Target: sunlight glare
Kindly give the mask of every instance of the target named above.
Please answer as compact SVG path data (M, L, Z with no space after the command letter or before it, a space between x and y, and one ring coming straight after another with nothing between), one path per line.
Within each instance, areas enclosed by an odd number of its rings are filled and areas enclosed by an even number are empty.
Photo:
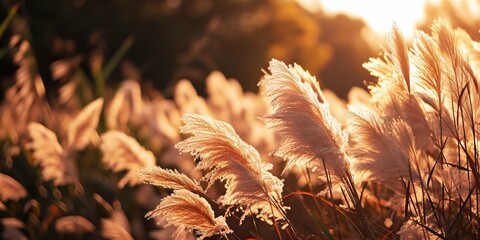
M331 13L332 14L343 13L351 16L360 18L366 22L375 33L380 34L384 34L390 31L393 21L397 24L407 38L411 38L415 31L415 24L420 21L421 21L424 15L424 9L425 3L429 0L412 0L396 1L374 0L365 0L361 1L357 0L297 0L305 7L313 11L323 9L327 14Z

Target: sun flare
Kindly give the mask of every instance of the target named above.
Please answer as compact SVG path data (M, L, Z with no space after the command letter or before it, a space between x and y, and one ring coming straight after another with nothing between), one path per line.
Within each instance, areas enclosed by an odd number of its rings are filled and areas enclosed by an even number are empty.
M366 0L362 1L352 0L340 0L336 1L330 0L297 0L306 8L314 11L316 10L323 9L327 14L332 13L332 14L341 13L347 14L351 16L363 19L375 33L382 35L388 32L391 28L393 22L395 22L403 32L407 38L411 38L415 31L415 24L422 20L424 13L424 7L427 2L433 2L429 0L387 1L377 0Z

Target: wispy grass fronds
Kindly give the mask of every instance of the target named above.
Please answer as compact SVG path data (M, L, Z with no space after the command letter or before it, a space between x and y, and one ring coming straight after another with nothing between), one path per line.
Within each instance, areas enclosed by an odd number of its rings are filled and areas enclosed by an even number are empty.
M146 167L138 170L138 174L143 180L146 183L165 188L176 190L185 189L193 192L200 193L204 192L203 188L200 186L198 182L181 173L176 170L166 169L159 167Z
M180 80L175 87L175 93L174 99L179 108L182 113L198 113L204 115L210 115L210 111L207 105L205 100L199 96L198 96L197 92L191 83L187 80Z
M430 36L420 31L413 47L414 58L412 62L415 67L415 86L418 93L422 98L432 109L431 113L435 122L432 123L433 126L439 126L435 129L437 136L437 142L440 142L440 134L462 140L466 137L465 134L471 134L471 131L464 131L464 129L470 129L475 128L474 119L478 118L479 113L478 104L480 100L478 93L478 83L470 62L469 49L474 47L471 41L467 43L461 31L453 30L452 26L445 20L436 20L432 26L432 35Z
M178 228L174 234L176 238L181 239L185 238L187 233L194 231L197 236L201 239L215 235L220 235L225 236L232 232L228 226L223 215L215 218L213 210L207 201L198 195L186 190L175 190L173 194L163 199L156 209L147 213L146 217L150 219L158 216L167 221L168 225L173 225Z
M209 95L209 98L207 102L209 107L216 117L221 120L227 121L231 121L238 117L241 113L242 109L242 103L241 101L243 94L241 85L236 81L232 79L228 79L221 73L217 71L213 71L207 78L206 83L207 91Z
M194 114L185 114L182 119L185 125L181 127L181 132L193 135L185 140L176 144L176 148L183 152L189 152L200 160L196 167L197 170L204 170L208 171L203 178L210 186L217 180L225 181L226 193L221 200L222 204L229 206L242 206L245 212L243 217L251 214L255 215L265 221L273 224L271 220L279 220L284 219L284 209L281 197L283 182L268 171L272 169L272 165L263 161L258 153L253 147L242 141L229 124L207 117Z
M103 218L101 221L101 236L106 239L113 240L133 240L133 238L130 234L131 229L130 226L129 221L122 210L120 202L116 201L112 204L114 205L111 214L110 218Z
M398 233L400 237L401 240L405 240L424 239L432 239L430 238L429 238L426 231L419 225L410 220L410 221L405 222Z
M96 134L96 129L99 121L99 117L103 104L103 99L100 98L92 102L83 109L67 126L66 139L65 145L62 146L58 140L56 134L41 124L37 123L29 123L28 130L31 141L26 147L32 150L35 163L42 167L42 177L46 180L53 180L55 185L59 185L74 184L81 193L82 189L78 179L78 174L77 165L74 156L75 151L84 149L90 141L92 134Z
M28 239L20 229L24 228L25 224L21 221L19 219L15 218L6 217L1 219L0 222L3 228L3 230L0 236L4 239L26 240Z
M286 170L296 167L319 172L319 176L328 186L327 190L333 199L333 187L340 187L345 201L353 204L352 208L357 214L357 225L364 237L373 237L369 222L362 209L361 203L350 168L349 158L346 154L345 149L347 141L347 134L343 131L339 122L332 116L326 99L314 77L297 65L293 67L273 58L269 67L270 74L266 74L259 85L264 87L263 93L273 112L265 118L267 125L281 138L279 147L274 154L287 160Z
M85 218L81 216L67 216L56 220L55 227L55 228L59 233L68 234L81 234L93 232L96 228L95 227L90 221Z
M478 93L478 81L472 67L477 65L469 60L475 50L471 40L463 31L455 30L446 20L436 20L432 26L432 35L418 31L412 50L403 57L405 45L394 32L385 59L374 59L363 65L379 80L369 88L372 95L371 107L367 114L353 115L349 118L351 122L348 127L350 131L351 152L355 160L354 167L363 179L376 179L382 184L405 194L404 209L405 219L411 221L404 224L405 229L415 228L423 232L419 237L443 237L474 236L479 232L472 229L478 226L478 186L480 182L478 159L478 126L480 97ZM408 231L403 228L398 234L408 236ZM407 64L410 68L409 81L406 80ZM406 64L396 64L402 61Z
M269 68L271 74L267 74L259 84L264 87L263 93L273 112L265 118L267 125L275 131L280 137L280 147L276 150L275 154L288 160L286 170L295 166L309 168L314 171L327 169L328 173L324 172L324 177L329 173L336 182L342 178L347 171L349 165L344 152L344 147L346 140L346 136L342 131L340 125L332 116L329 111L328 105L315 79L297 65L296 67L289 66L277 60L271 60Z
M161 144L170 146L181 140L178 128L181 125L180 120L181 113L181 109L182 108L178 109L174 102L169 100L163 99L155 99L155 100L146 104L142 105L142 121L143 127L147 127L151 138Z
M101 230L101 234L102 238L110 240L133 240L133 238L123 227L112 220L110 219L102 219L101 222L102 229Z
M107 109L105 113L106 123L109 129L116 130L122 130L126 128L127 123L130 119L135 120L139 118L141 114L142 105L141 92L138 82L132 80L128 80L123 82L120 88L116 92Z
M419 98L413 94L411 81L410 58L410 53L401 32L398 27L394 24L388 39L388 48L383 59L378 58L376 59L371 58L369 62L362 65L370 71L371 75L378 78L377 82L369 86L372 97L371 102L372 106L385 121L389 122L399 118L405 120L411 127L419 147L426 149L432 149L432 140L431 131L426 114L423 109ZM435 66L431 66L431 71L435 72ZM413 59L416 59L414 54Z
M32 141L29 143L28 148L32 150L35 163L40 165L42 169L42 176L44 180L53 180L56 185L74 184L78 183L78 178L77 167L75 163L59 143L56 134L44 126L38 123L30 123L28 126L28 130Z
M99 117L102 110L103 104L103 100L104 99L100 98L88 104L72 121L69 125L67 131L67 149L78 150L84 149L88 144L93 134L95 134L99 121Z
M5 174L1 173L0 174L0 200L2 201L6 201L10 200L17 201L20 199L24 198L28 195L24 187L18 182L13 178Z
M410 66L408 48L402 33L396 24L393 24L393 29L389 38L388 47L389 45L389 54L387 55L395 66L395 69L398 69L397 74L404 80L407 87L409 94L411 89L410 84Z
M119 187L122 188L127 184L131 186L141 183L141 179L136 175L134 171L142 167L146 167L155 166L156 160L152 152L145 149L133 138L120 131L111 130L101 135L102 142L99 148L102 150L103 154L102 160L108 168L115 172L127 171L126 175L118 183Z
M366 181L372 179L378 180L383 184L403 194L404 190L401 179L405 179L409 181L416 182L420 181L419 173L415 170L416 166L415 162L420 154L416 147L413 132L406 122L399 120L392 122L386 122L373 113L368 110L363 110L356 113L350 112L348 116L347 130L349 134L348 154L353 157L352 168L355 176L358 181ZM428 172L428 168L423 170Z

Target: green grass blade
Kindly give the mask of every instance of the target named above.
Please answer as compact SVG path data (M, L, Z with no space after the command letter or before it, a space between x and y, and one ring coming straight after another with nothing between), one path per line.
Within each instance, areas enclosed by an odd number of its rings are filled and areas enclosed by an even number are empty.
M118 65L134 42L134 38L132 37L128 37L122 44L120 47L108 62L103 69L94 69L93 72L95 83L95 89L97 97L103 97L105 84L106 79L108 79L113 71Z
M16 4L10 10L7 16L0 25L0 38L2 37L5 32L7 28L10 24L16 14L18 10L19 6L20 5Z
M103 75L104 79L108 79L110 75L120 62L123 58L124 56L132 45L134 41L134 37L129 36L126 40L125 40L117 51L114 55L109 61L106 65L103 71Z
M1 59L7 55L8 55L9 51L8 45L7 47L0 48L0 59Z

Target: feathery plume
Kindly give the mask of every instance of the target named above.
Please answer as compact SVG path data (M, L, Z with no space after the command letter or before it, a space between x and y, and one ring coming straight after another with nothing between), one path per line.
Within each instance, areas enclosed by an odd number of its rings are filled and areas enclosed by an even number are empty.
M425 230L419 225L410 220L406 222L405 222L398 233L400 235L400 239L403 240L409 240L426 239L426 237L424 233Z
M464 48L462 48L461 37L459 37L448 22L444 20L436 20L432 26L432 34L437 40L443 58L442 65L445 68L444 73L445 84L446 106L450 107L451 115L451 119L455 119L459 114L464 121L456 124L456 137L460 139L464 138L461 129L466 127L468 129L476 128L478 122L480 98L478 91L477 80L469 64L469 60Z
M280 61L273 59L270 63L269 69L271 74L267 74L259 84L264 87L263 93L274 112L266 117L267 125L275 131L281 139L280 148L274 153L288 160L286 170L294 166L307 167L313 170L322 170L326 168L337 180L343 177L349 166L343 148L346 141L346 136L342 131L340 125L330 114L328 105L316 82L316 80L298 66L292 67L287 65Z
M112 204L114 205L113 209L109 206L112 211L111 216L107 219L105 218L101 220L102 229L101 230L101 234L103 238L113 240L133 240L133 238L130 234L130 227L129 222L123 211L121 207L120 202L116 201ZM101 197L97 195L101 200Z
M421 100L415 95L411 95L402 87L398 84L393 84L389 85L384 85L385 96L384 94L382 98L374 104L375 109L378 113L377 114L383 117L383 119L387 122L395 121L397 119L403 119L411 128L414 133L414 137L418 145L418 149L430 150L433 148L432 133L431 127L429 125L428 116L421 106Z
M108 219L102 219L101 222L102 228L101 232L101 236L105 239L114 240L133 240L133 238L129 233L129 232L112 220Z
M76 184L78 185L77 167L75 163L68 155L69 155L58 142L57 137L51 130L38 123L29 123L28 128L29 134L32 140L27 147L33 151L33 155L36 164L39 164L42 168L42 175L45 180L53 180L55 185Z
M100 98L88 104L73 120L69 125L67 131L67 145L66 149L80 150L86 147L89 142L91 137L96 131L98 125L100 113L101 113L104 99Z
M378 78L377 83L369 87L372 95L372 107L387 121L393 121L398 118L403 119L410 125L415 135L416 141L422 149L432 149L431 131L426 115L421 106L420 100L412 91L410 72L410 67L409 52L402 34L395 23L389 37L388 46L384 59L370 59L370 62L363 65L374 76Z
M76 79L72 79L62 85L58 91L59 96L58 97L59 104L67 106L79 106L79 99L77 99L76 92L78 88L78 82L80 82Z
M373 113L367 110L348 113L348 123L349 143L347 152L352 158L352 169L356 178L360 180L374 179L379 180L383 184L401 193L405 190L402 184L401 179L417 182L421 180L419 170L428 172L430 168L426 167L421 154L416 147L413 133L410 127L405 121L401 120L390 122L386 122Z
M28 195L25 189L21 184L11 177L7 175L0 173L0 200L2 201L6 201L10 200L17 201L20 199L24 198Z
M241 103L241 99L243 95L242 87L237 81L233 80L229 80L221 73L217 71L214 71L207 77L206 82L207 91L209 95L208 105L217 118L222 120L229 121L233 120L237 116L239 116L242 108Z
M118 89L106 110L106 122L109 129L116 130L120 130L124 128L128 122L129 118L137 118L140 116L141 112L142 103L140 86L139 86L138 82L132 80L128 80L123 82L120 88Z
M128 170L127 174L120 180L118 184L121 189L127 184L132 186L142 182L133 171L142 167L155 166L156 159L152 152L149 151L144 148L133 138L120 131L111 130L101 135L102 142L100 148L103 153L102 161L106 164L108 168L115 172L118 172Z
M208 117L195 114L185 114L182 119L185 125L181 127L181 132L187 134L192 134L190 138L176 144L175 147L183 153L188 152L202 160L196 166L196 170L205 170L209 171L203 178L210 186L217 180L225 181L226 193L222 200L222 204L231 206L238 205L243 206L246 210L243 216L253 214L270 224L272 216L275 220L284 219L283 214L284 208L281 201L281 196L283 185L282 181L270 173L272 165L262 161L259 154L254 148L243 141L240 138L235 132L231 125Z
M149 219L159 216L169 224L166 225L173 225L177 227L177 229L174 235L180 239L184 238L188 232L195 231L195 234L199 235L199 239L203 239L218 234L224 236L232 232L228 226L223 215L215 218L213 210L207 201L203 198L187 190L174 190L173 194L163 199L156 209L147 213L145 217Z
M9 240L27 240L27 239L23 233L18 229L25 228L25 224L23 222L16 218L2 218L0 222L3 228L1 235L0 235L2 239Z
M161 98L144 105L142 109L142 118L147 126L152 138L157 141L161 141L169 145L172 145L181 140L180 135L178 129L180 125L180 115L179 111L175 105L175 103L169 100L162 99Z
M429 97L443 102L442 89L442 72L440 54L439 48L437 42L429 35L423 32L417 32L417 36L413 43L412 56L411 61L414 67L413 76L415 79L415 87L421 89L421 92L424 92L430 95ZM439 102L433 102L429 104L437 110L439 107ZM424 99L427 104L431 101Z
M194 180L185 175L180 173L176 170L166 169L156 166L154 167L148 167L139 169L138 173L140 177L146 183L161 187L175 190L184 189L194 192L200 193L204 192L201 186Z
M396 67L396 69L400 70L399 72L404 80L408 90L408 93L410 93L410 74L408 48L406 45L404 38L400 30L396 24L393 24L393 28L388 41L389 49L389 53L388 57L390 57L392 62Z
M182 113L198 113L204 115L209 115L210 112L206 103L204 99L199 96L198 95L195 89L192 85L188 80L183 79L178 82L175 87L175 93L174 99L179 108Z
M372 96L365 90L359 87L352 87L348 93L347 97L348 107L352 106L357 107L355 106L362 107L366 107L370 106Z
M476 124L474 123L480 114L479 104L480 100L478 93L478 83L474 73L469 63L468 48L467 44L472 44L470 40L466 39L461 31L455 31L447 21L437 19L432 26L432 37L420 31L413 45L413 56L412 61L414 68L412 81L414 89L420 98L430 107L427 114L431 116L430 125L433 126L433 132L436 136L437 145L440 146L442 140L438 138L441 135L459 139L465 139L465 132L461 129L465 128L470 129ZM466 121L457 122L456 117L460 117Z
M88 220L85 218L81 216L67 216L56 220L55 227L56 231L60 233L67 234L81 234L93 232L95 230L95 226Z
M16 218L8 217L4 218L2 218L0 222L1 222L1 225L6 226L7 226L19 229L19 228L23 228L25 227L25 223L20 220Z

